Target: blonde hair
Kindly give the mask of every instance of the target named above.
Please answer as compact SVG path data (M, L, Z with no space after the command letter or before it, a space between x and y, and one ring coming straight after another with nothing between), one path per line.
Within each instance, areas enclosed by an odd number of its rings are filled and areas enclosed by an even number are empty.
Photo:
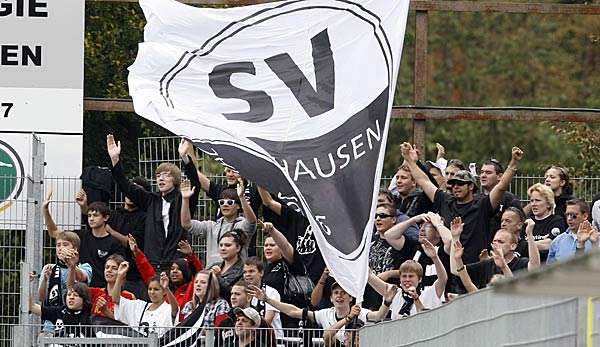
M56 236L56 240L62 240L70 242L75 249L79 251L80 247L80 239L78 235L74 232L70 231L62 231Z
M538 192L546 201L549 205L552 212L554 211L555 206L554 193L551 188L545 185L540 183L537 183L530 187L529 188L527 192L529 197L531 197L532 192Z
M417 261L411 260L406 260L406 261L402 263L399 269L400 274L407 272L415 273L419 278L423 278L423 269L421 265Z
M162 163L156 168L155 173L158 174L162 172L169 172L169 173L173 178L173 182L175 186L179 186L181 182L181 169L176 165L172 163Z

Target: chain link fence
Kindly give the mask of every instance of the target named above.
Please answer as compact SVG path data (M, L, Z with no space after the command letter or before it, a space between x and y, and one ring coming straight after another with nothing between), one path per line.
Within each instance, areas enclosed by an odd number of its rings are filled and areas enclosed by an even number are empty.
M40 272L42 264L55 262L54 242L48 237L43 225L41 213L41 204L46 193L52 188L54 194L50 208L60 227L65 230L72 230L80 228L79 209L74 199L75 193L82 187L79 177L43 177L43 156L34 154L33 165L38 167L36 173L37 177L0 177L0 191L5 190L7 182L21 180L25 181L27 194L23 194L16 199L8 201L0 201L0 246L3 250L0 254L0 346L11 346L11 332L7 327L20 323L30 323L26 308L26 298L20 296L23 287L29 290L27 281L21 278L21 262L25 262L28 269ZM138 142L139 160L139 174L147 178L155 189L156 184L153 170L162 162L179 163L178 147L179 139L175 137L140 138ZM589 201L600 191L600 177L579 177L571 179L574 185L575 195ZM198 168L215 182L224 183L223 167L205 155L198 153ZM511 191L526 202L528 187L543 180L542 176L516 176L511 185ZM201 192L198 206L197 219L214 219L217 206ZM204 240L195 237L191 242L195 252L203 258L206 250ZM111 208L121 204L123 200L122 194L115 188ZM258 255L261 255L262 237L260 231L257 240ZM392 177L386 177L381 179L382 187L388 187Z

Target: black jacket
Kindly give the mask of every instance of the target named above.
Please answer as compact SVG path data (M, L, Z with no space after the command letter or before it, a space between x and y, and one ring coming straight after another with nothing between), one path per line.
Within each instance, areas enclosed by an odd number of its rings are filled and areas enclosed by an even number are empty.
M135 203L141 210L146 211L143 252L154 267L159 266L164 270L168 269L176 255L179 241L183 239L187 239L187 233L181 226L180 214L182 202L181 194L178 187L163 197L160 193L147 191L138 187L130 182L125 175L122 163L119 161L111 170L114 179L125 195ZM196 169L192 161L189 161L184 167L184 171L191 182L192 186L199 187L200 184ZM162 216L162 204L163 198L171 204L169 210L169 224L166 238ZM197 206L199 189L196 189L195 193L190 199L190 212L193 216Z

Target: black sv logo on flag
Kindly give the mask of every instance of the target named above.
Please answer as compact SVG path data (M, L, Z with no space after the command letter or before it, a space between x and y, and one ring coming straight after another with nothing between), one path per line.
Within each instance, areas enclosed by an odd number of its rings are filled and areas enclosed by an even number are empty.
M334 62L330 41L327 28L311 38L313 64L315 69L316 90L311 84L295 62L287 53L280 54L267 58L265 62L281 81L288 87L307 114L311 118L322 114L334 108L335 81ZM256 70L253 62L234 62L217 65L209 75L209 85L217 97L227 99L241 99L247 101L250 107L250 111L243 113L224 113L223 116L229 120L237 120L255 123L265 121L273 116L273 103L271 97L264 91L251 91L242 89L232 85L231 76L236 73L243 73L256 75Z

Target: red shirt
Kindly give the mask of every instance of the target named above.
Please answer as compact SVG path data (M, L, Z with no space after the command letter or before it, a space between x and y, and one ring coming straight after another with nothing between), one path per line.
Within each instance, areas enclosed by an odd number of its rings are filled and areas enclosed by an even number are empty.
M92 306L92 315L106 317L97 307L97 303L98 299L102 297L106 300L108 309L114 314L114 308L115 304L112 299L112 297L105 288L100 288L91 287L89 290L91 298ZM121 296L127 299L136 300L135 295L127 291L122 291Z

